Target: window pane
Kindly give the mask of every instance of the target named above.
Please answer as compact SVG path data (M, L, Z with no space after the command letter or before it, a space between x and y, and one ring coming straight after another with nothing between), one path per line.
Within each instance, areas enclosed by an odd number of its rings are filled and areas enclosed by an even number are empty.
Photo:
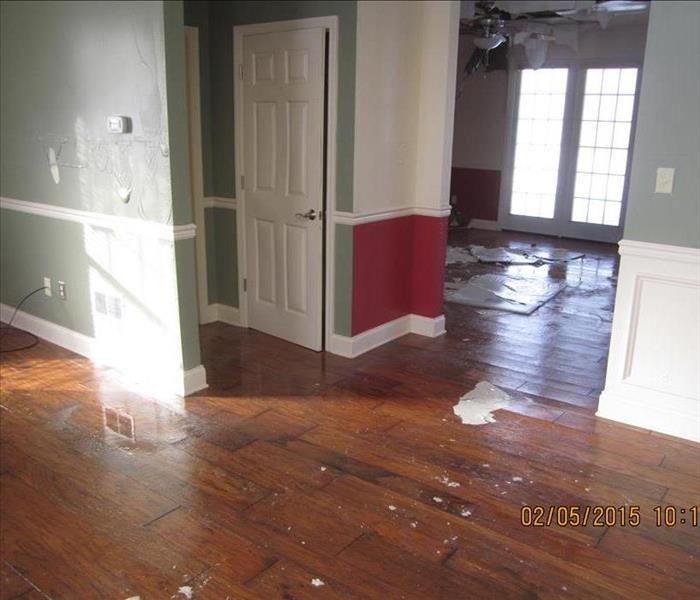
M603 218L605 207L605 202L601 200L590 200L588 213L587 218L587 223L602 224L603 222Z
M598 94L601 92L603 69L588 69L586 77L586 83L585 94Z
M595 146L597 122L593 121L583 121L581 126L580 141L580 146L593 147Z
M584 120L597 120L598 116L600 97L599 95L587 95L584 99L582 118Z
M574 189L574 198L571 217L572 221L615 226L619 224L626 177L628 152L634 108L637 74L637 69L587 69Z
M594 199L605 199L606 197L607 175L592 175L591 180L590 192L588 197Z
M616 111L615 120L619 121L628 122L632 120L633 109L634 101L634 96L620 96L617 100L617 104Z
M599 122L597 128L596 141L595 145L599 147L612 147L613 132L613 128L614 124L611 122Z
M575 197L574 199L572 215L572 220L578 222L586 222L587 217L588 207L589 200L585 198Z
M605 204L604 219L603 223L606 225L617 226L619 223L621 207L621 203L612 202L608 202Z
M618 86L620 71L619 69L603 69L602 86L602 94L611 94L616 95L618 92Z
M613 142L613 147L627 149L629 145L629 141L631 129L631 123L615 123L614 129Z
M522 70L520 85L512 191L510 206L510 214L547 218L553 218L556 199L562 131L568 73L567 69Z
M636 91L637 69L635 68L630 68L628 69L622 69L620 75L619 94L623 94L634 95Z
M599 113L599 120L604 121L615 121L615 113L617 100L617 96L607 95L601 97Z
M612 150L611 154L610 167L610 173L618 175L625 175L626 171L627 163L627 150Z

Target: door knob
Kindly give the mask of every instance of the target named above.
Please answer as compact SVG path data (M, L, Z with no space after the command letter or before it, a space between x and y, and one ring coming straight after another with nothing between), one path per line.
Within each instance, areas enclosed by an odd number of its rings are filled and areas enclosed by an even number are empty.
M296 216L299 219L315 220L317 215L314 209L310 209L305 213L296 213L295 217Z

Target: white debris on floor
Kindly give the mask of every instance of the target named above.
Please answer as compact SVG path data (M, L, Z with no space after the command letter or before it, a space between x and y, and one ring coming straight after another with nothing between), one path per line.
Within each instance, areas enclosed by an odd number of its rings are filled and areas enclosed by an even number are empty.
M318 578L313 578L311 581L311 585L315 587L321 587L325 585L325 582L322 580Z
M477 245L469 245L469 252L480 262L485 263L529 264L537 263L541 260L535 256L529 256L524 251L509 249L503 247L489 248Z
M386 508L391 511L396 511L397 509L398 508L394 505L390 505Z
M437 480L448 487L454 488L455 487L460 487L460 483L456 482L457 481L452 481L446 476L439 476L435 478Z
M513 399L509 395L499 388L486 381L481 381L472 390L460 398L459 402L453 407L454 414L461 418L463 424L476 425L481 425L495 421L493 414L497 410L508 407L513 403Z
M530 314L557 295L567 285L542 279L529 277L515 277L491 273L474 276L464 284L456 284L452 283L446 285L445 300L451 302L479 308L494 309L523 314Z
M178 588L178 593L188 600L191 600L193 597L193 591L191 586L182 586Z
M464 263L474 263L478 261L467 249L459 247L447 246L446 257L445 264Z

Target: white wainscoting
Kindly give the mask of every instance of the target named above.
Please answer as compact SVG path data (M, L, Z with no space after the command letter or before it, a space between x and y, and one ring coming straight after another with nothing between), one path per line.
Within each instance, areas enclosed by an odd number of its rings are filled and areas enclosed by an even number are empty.
M413 333L431 337L436 337L445 333L445 319L443 314L435 318L431 318L410 314L398 318L352 337L348 337L335 334L331 336L328 352L349 358L353 358L409 333Z
M621 260L605 388L600 397L598 416L679 437L700 442L700 249L688 248L624 240L620 244Z

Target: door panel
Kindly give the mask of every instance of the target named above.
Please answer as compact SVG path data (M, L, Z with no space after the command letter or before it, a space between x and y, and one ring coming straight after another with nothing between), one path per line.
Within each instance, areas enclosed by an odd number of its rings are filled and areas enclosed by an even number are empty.
M249 326L319 351L322 344L322 306L323 222L318 216L323 209L323 143L325 32L323 27L245 36L243 40L243 81L244 171L246 178L245 201L247 244L247 274L250 293L248 306ZM314 219L304 218L314 210Z

